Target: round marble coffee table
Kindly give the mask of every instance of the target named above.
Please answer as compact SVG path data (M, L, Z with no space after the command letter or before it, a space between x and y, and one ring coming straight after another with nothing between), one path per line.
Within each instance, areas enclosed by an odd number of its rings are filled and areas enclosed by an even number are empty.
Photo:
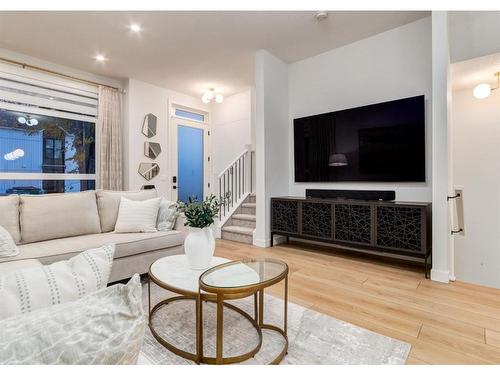
M149 326L152 334L158 342L174 353L182 357L193 361L197 363L220 363L215 357L207 357L203 355L203 348L202 301L214 301L215 296L203 291L199 291L199 282L200 276L207 270L190 270L186 255L174 255L159 259L150 266L148 282L148 294ZM194 353L178 348L157 332L152 324L152 320L158 309L167 304L182 300L195 300L196 334L196 352ZM262 344L262 332L257 321L244 311L237 307L228 303L224 303L224 307L229 308L238 313L245 318L253 325L257 332L259 337L259 342L256 347L247 353L234 357L225 358L223 363L235 363L254 356L259 350ZM151 304L151 282L162 288L178 295L162 300L152 307ZM213 257L209 269L231 261L227 258Z

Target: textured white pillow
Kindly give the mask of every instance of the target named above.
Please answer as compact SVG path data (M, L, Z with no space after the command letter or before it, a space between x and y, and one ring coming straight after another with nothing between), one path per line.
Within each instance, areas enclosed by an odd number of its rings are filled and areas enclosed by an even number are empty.
M162 197L161 200L158 214L157 223L157 229L160 231L166 231L171 230L174 228L176 220L178 216L177 207L177 203L168 200Z
M127 285L117 284L90 294L76 301L50 307L26 314L22 318L13 317L0 321L0 364L22 365L27 364L64 364L68 365L77 364L121 365L136 364L144 337L145 317L142 305L142 293L139 275L135 275Z
M42 308L71 301L78 299L91 292L106 287L111 271L115 246L111 244L94 249L87 250L68 260L58 262L44 266L20 269L0 277L0 320L15 315L24 314Z
M4 227L0 226L0 257L10 257L15 256L19 254L19 250L10 234Z
M161 198L157 198L141 201L135 201L122 197L121 198L118 216L115 227L115 232L122 233L153 232L157 232L156 225L157 219Z

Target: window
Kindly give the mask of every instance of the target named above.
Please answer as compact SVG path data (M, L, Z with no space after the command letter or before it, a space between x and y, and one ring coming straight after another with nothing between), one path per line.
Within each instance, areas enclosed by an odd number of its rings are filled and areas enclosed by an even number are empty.
M13 188L22 187L23 194L28 193L79 191L95 187L95 123L8 110L0 109L0 179L2 173L19 174L28 173L40 174L40 178L45 174L68 174L85 175L94 181L90 184L85 180L80 180L80 186L76 186L76 181L63 179L50 181L44 180L27 180L17 179L0 180L0 194L9 194Z
M44 77L40 81L40 73L24 72L25 76L14 75L0 70L0 195L17 194L36 194L74 192L95 189L96 183L96 137L97 89L84 84L81 88L73 82L64 87L64 83L52 77Z
M190 111L177 108L175 108L175 114L177 117L181 117L187 119L200 122L205 122L205 115L203 114Z
M95 180L23 180L25 179L16 180L0 179L0 195L21 194L44 194L53 193L76 192L95 189Z

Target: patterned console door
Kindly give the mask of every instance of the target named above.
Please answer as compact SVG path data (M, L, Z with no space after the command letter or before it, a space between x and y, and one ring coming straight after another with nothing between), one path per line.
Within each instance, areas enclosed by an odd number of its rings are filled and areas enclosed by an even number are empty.
M308 202L302 202L302 210L301 235L310 236L325 239L332 239L332 204L328 203Z
M425 253L425 247L422 240L422 221L423 210L417 207L378 206L376 215L377 227L377 238L376 242L377 246L416 253Z
M371 206L364 204L335 204L335 240L340 241L351 242L370 245L372 241Z
M271 224L271 231L278 232L298 234L298 202L291 200L280 200L272 199Z

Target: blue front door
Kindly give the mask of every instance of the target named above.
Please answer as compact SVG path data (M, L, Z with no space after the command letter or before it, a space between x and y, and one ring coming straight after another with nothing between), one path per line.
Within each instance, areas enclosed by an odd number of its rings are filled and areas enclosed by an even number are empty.
M204 168L204 153L203 130L198 128L191 127L179 124L177 137L178 139L178 199L186 203L189 197L195 198L199 200L203 200Z

